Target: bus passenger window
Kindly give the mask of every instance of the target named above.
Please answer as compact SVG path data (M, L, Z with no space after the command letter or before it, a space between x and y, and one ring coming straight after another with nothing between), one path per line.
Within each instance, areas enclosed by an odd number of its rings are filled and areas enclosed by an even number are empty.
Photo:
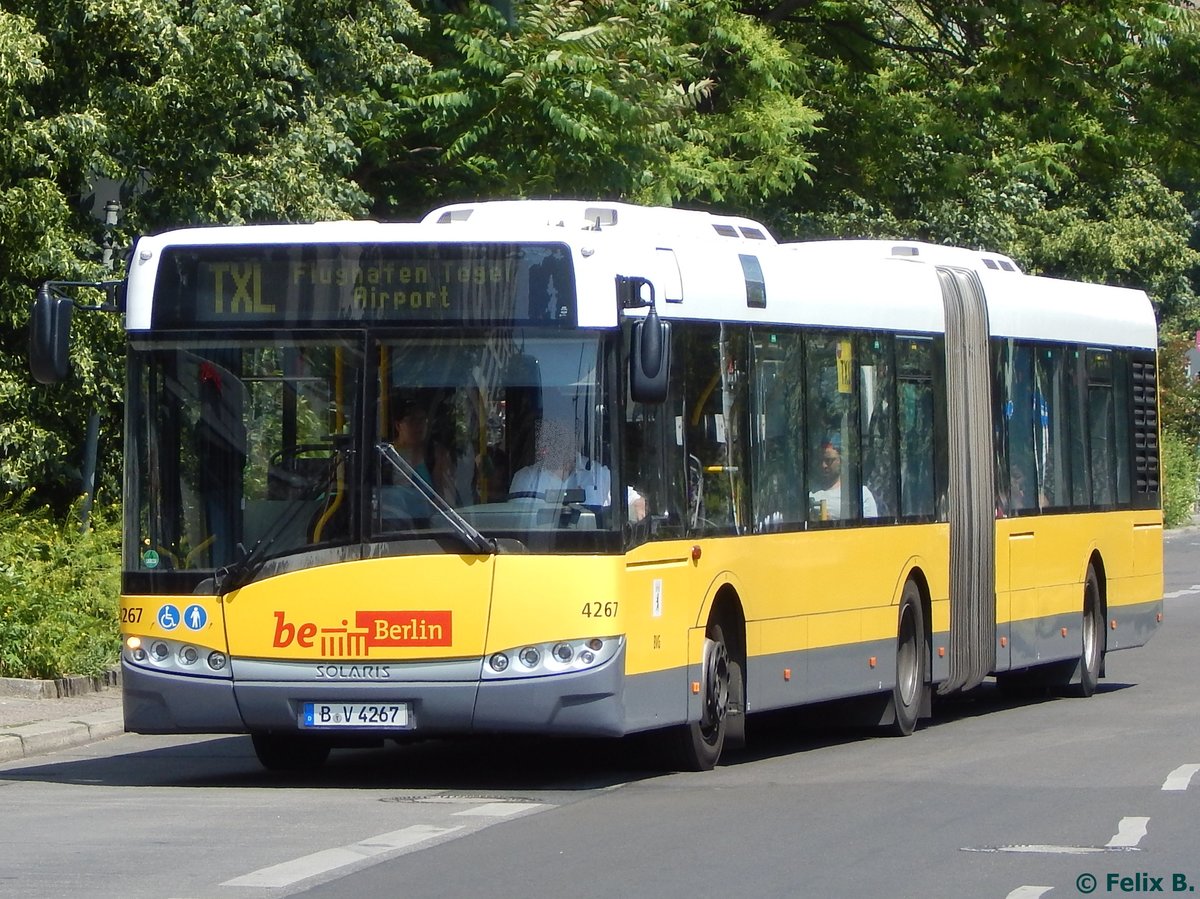
M688 524L693 534L738 533L749 525L746 512L749 498L745 486L746 460L748 455L747 394L747 331L723 325L718 327L697 326L681 331L678 343L683 356L686 404L685 440L688 457Z
M872 496L878 516L892 516L896 514L896 436L895 381L890 360L892 339L883 335L860 338L859 367L858 367L863 455L863 485ZM870 517L869 510L864 497L864 517Z
M752 386L753 498L753 514L756 530L765 532L795 529L806 520L807 510L804 487L804 455L803 346L800 331L757 331L753 333L754 373Z
M1113 392L1112 351L1088 348L1087 352L1088 384L1089 449L1092 475L1092 501L1094 505L1111 506L1116 500L1116 445Z
M1114 451L1116 470L1116 503L1125 505L1131 502L1131 489L1130 474L1132 463L1131 453L1130 418L1129 365L1128 354L1122 350L1113 353L1113 385L1115 420L1115 442Z
M1009 494L1006 505L1010 511L1018 512L1038 509L1038 486L1034 445L1034 422L1041 419L1042 399L1034 390L1031 348L1009 342L1008 349L1006 400L1001 410L1007 422L1007 446L1009 462Z
M898 411L900 488L900 515L905 516L932 516L936 513L934 466L934 403L932 345L927 338L902 337L896 339L899 407Z
M634 403L626 392L625 409L624 454L621 468L627 497L632 502L627 518L636 527L630 528L630 539L634 544L650 539L665 539L683 536L682 434L675 430L680 400L677 392L665 404ZM673 374L671 381L674 386L680 379Z
M1091 468L1088 441L1087 416L1088 394L1088 375L1084 354L1073 352L1066 372L1071 448L1069 455L1071 463L1071 496L1072 506L1086 509L1092 505Z
M807 373L809 470L809 518L814 521L849 520L863 516L876 517L877 509L870 491L860 485L860 470L858 452L858 419L855 413L853 338L847 334L817 334L808 336L805 359Z
M1034 400L1037 417L1034 442L1036 466L1040 485L1039 504L1044 508L1066 508L1070 503L1070 466L1066 454L1069 449L1067 383L1065 372L1068 362L1064 349L1056 348L1038 348L1035 369L1035 387Z

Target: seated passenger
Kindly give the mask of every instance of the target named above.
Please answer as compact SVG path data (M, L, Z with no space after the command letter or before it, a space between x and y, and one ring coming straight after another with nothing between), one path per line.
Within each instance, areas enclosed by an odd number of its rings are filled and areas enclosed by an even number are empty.
M448 449L437 444L432 445L432 466L428 430L428 410L417 398L403 394L398 394L391 400L392 445L400 456L411 465L416 474L448 502L456 504L458 494L454 480L456 461ZM393 484L406 485L406 478L394 471L388 479Z
M843 517L841 503L842 491L841 478L841 454L837 440L829 440L822 445L818 459L817 469L813 475L813 482L817 487L810 495L810 502L817 520L836 520ZM876 518L878 514L874 498L865 485L862 489L862 513L865 518Z

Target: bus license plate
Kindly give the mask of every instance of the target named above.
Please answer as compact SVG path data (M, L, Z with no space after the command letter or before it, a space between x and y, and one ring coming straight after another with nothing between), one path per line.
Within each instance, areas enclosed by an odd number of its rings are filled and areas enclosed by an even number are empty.
M385 728L389 729L406 728L411 726L408 703L324 703L310 702L303 705L301 726L305 728Z

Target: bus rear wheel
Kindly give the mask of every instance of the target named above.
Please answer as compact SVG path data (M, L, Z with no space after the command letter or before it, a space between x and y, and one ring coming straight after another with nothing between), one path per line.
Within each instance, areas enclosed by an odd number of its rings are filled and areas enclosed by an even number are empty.
M1082 646L1079 664L1080 678L1078 684L1072 684L1070 690L1071 694L1081 697L1091 697L1097 688L1103 661L1105 632L1100 593L1099 580L1094 568L1089 566L1084 586L1082 626Z
M263 767L271 771L307 771L319 769L328 758L331 748L327 742L286 734L255 733L251 737L256 756Z
M895 717L889 731L895 736L908 736L915 730L920 715L926 684L926 653L923 615L919 588L913 581L908 581L902 594L898 615L896 678L892 700Z
M697 771L711 770L717 764L727 741L731 708L738 715L744 707L744 684L741 662L731 654L721 624L714 622L708 626L702 674L702 704L700 720L676 728L671 733L673 763L678 769Z

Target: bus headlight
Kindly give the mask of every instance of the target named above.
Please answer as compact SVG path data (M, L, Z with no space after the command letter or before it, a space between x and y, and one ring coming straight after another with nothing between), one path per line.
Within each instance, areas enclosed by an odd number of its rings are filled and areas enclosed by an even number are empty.
M228 678L232 675L228 670L228 657L220 650L211 650L189 643L162 638L149 639L135 635L131 635L124 638L122 646L122 658L129 664L143 669L201 676ZM200 664L205 659L207 664Z
M129 636L125 642L125 647L126 651L133 660L139 662L144 662L148 657L147 653L142 644L142 639L137 636Z
M606 636L532 644L492 653L482 669L482 679L487 680L510 679L578 672L597 667L613 659L625 644L625 636ZM513 666L510 662L514 657L522 664Z
M531 646L527 646L520 651L518 658L526 668L532 669L536 668L541 660L542 655L538 648Z

